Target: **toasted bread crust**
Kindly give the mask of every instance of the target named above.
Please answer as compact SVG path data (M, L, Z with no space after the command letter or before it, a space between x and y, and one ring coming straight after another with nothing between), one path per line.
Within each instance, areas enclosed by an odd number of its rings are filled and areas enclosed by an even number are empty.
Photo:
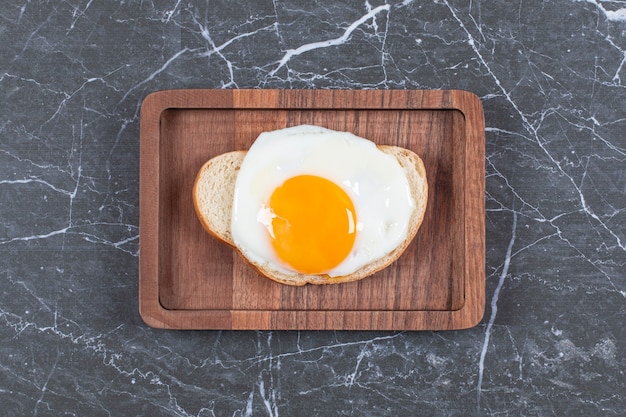
M427 203L428 189L425 167L420 157L408 149L392 146L380 145L380 150L395 157L406 174L416 206L410 218L406 239L390 253L346 276L332 277L325 275L308 275L295 272L288 273L257 264L248 259L244 254L237 250L243 258L260 274L270 279L283 284L297 286L308 284L335 284L356 281L371 275L385 268L398 259L410 244L417 232L423 220ZM236 249L230 229L232 207L237 174L247 152L243 151L235 151L216 156L205 163L198 172L193 189L194 208L201 223L206 231L219 240Z

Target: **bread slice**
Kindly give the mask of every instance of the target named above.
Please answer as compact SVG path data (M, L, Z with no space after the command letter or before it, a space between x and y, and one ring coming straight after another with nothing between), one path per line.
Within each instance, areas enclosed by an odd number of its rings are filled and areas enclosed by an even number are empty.
M409 221L407 237L398 247L384 257L366 265L349 275L337 277L331 277L327 275L308 275L295 272L287 272L255 263L240 253L246 261L262 275L279 283L296 286L311 284L335 284L359 280L380 271L398 259L414 238L423 220L427 202L428 188L424 165L420 157L408 149L392 146L380 145L380 150L395 157L398 161L408 179L413 199L416 204ZM198 172L193 189L193 198L195 210L203 227L213 236L236 249L230 229L232 206L237 175L247 151L235 151L218 155L205 163Z

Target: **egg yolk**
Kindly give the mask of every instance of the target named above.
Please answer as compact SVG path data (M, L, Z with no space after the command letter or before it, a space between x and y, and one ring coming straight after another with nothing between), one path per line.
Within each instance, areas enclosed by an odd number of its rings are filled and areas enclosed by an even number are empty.
M308 274L322 274L339 265L349 254L353 247L356 235L356 215L353 202L345 191L333 182L321 177L310 175L301 175L290 178L273 191L268 204L272 214L271 226L268 230L273 248L280 259L297 271Z

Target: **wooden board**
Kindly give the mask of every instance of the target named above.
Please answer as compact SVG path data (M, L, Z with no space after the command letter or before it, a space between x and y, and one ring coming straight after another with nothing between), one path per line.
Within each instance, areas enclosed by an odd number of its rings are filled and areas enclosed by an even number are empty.
M146 98L141 109L139 308L142 317L149 326L176 329L230 329L447 330L471 327L482 319L485 299L484 118L481 103L476 95L462 91L237 90L174 90L153 93ZM212 238L202 228L194 212L191 191L196 173L205 161L223 152L247 149L261 132L305 123L352 132L380 144L398 145L411 149L421 156L425 163L429 185L428 208L420 231L403 256L387 269L358 282L335 285L285 286L261 277L231 249Z

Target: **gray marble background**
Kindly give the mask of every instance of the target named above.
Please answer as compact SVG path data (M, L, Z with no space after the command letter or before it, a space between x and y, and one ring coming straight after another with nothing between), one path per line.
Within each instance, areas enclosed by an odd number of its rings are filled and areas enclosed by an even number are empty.
M386 1L200 1L8 0L0 6L0 412L7 416L348 416L626 416L626 70L626 1ZM455 332L270 332L160 331L145 326L138 315L138 217L139 109L143 98L152 91L174 88L282 88L465 89L480 95L486 112L487 306L483 322L473 329Z

